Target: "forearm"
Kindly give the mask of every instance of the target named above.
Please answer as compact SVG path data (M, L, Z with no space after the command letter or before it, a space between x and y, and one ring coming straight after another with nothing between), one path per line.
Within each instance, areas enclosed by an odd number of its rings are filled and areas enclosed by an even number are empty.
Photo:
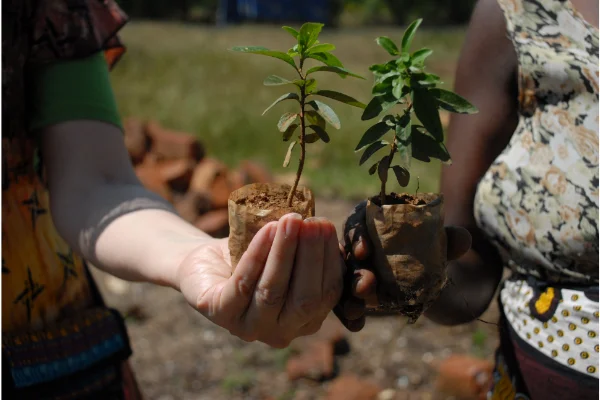
M67 198L54 198L58 203L52 210L59 231L74 249L95 266L120 278L133 281L144 281L172 287L178 290L177 269L183 260L192 250L212 238L180 218L166 201L137 184L114 184L106 183L93 186Z
M438 299L425 313L426 317L437 323L445 325L456 325L470 322L479 317L486 311L494 297L498 285L502 276L502 267L498 262L486 263L476 251L471 250L458 260L450 263L448 267L448 274L449 282Z

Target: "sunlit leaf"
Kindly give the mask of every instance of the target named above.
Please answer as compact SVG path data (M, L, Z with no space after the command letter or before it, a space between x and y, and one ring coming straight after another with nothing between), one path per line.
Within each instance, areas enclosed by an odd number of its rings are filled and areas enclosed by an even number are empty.
M424 48L414 52L411 57L411 62L413 65L422 66L426 58L430 56L433 52L432 50L427 48Z
M390 55L395 56L400 54L400 53L396 45L390 38L383 36L376 38L376 40L377 44L387 51Z
M307 56L307 58L311 58L321 62L328 66L335 67L339 67L343 68L343 65L339 59L332 54L330 53L312 53Z
M335 46L332 44L325 43L323 44L318 44L313 46L308 50L308 54L317 53L326 53L335 50Z
M309 124L313 125L317 125L324 129L326 128L326 122L323 118L317 111L313 110L307 110L305 113L305 117L309 123Z
M295 93L288 93L283 95L276 100L266 109L265 108L264 112L261 114L264 115L273 107L277 104L285 100L291 99L298 100L299 100L299 96Z
M367 146L377 141L391 129L391 126L386 123L382 121L375 124L368 129L363 135L355 149L355 153L363 149Z
M417 20L411 23L404 33L402 40L402 51L407 53L409 49L416 31L422 22L422 18Z
M276 75L270 75L264 80L263 84L266 86L275 86L288 84L292 84L294 82Z
M369 158L382 148L387 146L389 143L386 141L378 141L374 143L373 143L366 148L362 155L360 159L359 164L360 165L364 164Z
M313 100L307 103L322 116L325 121L331 125L336 129L341 129L341 124L339 118L335 112L328 105L317 100Z
M437 141L443 141L443 130L438 111L436 99L425 89L415 89L412 93L413 105L416 115L425 128L426 128Z
M297 37L299 46L302 54L304 54L308 48L315 44L324 24L320 23L313 23L309 22L303 24L300 29Z
M284 168L288 166L290 162L293 148L296 144L296 141L292 141L289 146L284 160L283 165Z
M436 88L434 89L430 89L429 91L436 99L444 109L451 112L465 114L473 114L478 113L478 109L465 99L457 94L447 90Z
M310 68L307 72L306 74L307 76L313 73L318 72L332 72L342 76L350 76L355 77L361 79L366 79L361 76L353 73L345 69L340 67L324 66L315 66L317 67Z
M247 53L263 55L276 58L282 60L296 69L297 69L296 65L293 58L287 54L283 52L270 50L264 47L260 46L237 46L232 48L232 51Z
M287 112L281 116L277 126L280 132L285 132L296 119L298 115L297 113Z
M289 33L296 39L297 39L299 32L295 29L291 27L287 26L283 26L282 29L283 29Z
M325 97L330 98L335 100L355 107L364 109L366 106L365 104L357 100L352 97L336 91L330 90L319 90L312 93L316 95Z
M329 143L330 139L329 135L327 133L324 129L317 125L311 125L308 127L314 130L314 131L324 143Z

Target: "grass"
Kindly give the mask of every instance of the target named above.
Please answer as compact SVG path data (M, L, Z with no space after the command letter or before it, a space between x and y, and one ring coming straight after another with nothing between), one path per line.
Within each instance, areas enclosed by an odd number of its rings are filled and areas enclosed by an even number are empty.
M222 160L234 168L241 159L252 159L263 163L277 173L293 174L297 165L297 152L287 170L281 166L289 143L283 142L276 126L279 115L291 104L282 103L263 117L261 112L275 99L286 92L285 88L263 87L262 82L267 75L274 74L291 77L291 70L278 60L252 55L234 53L227 50L236 45L261 45L275 49L286 50L294 40L276 26L245 26L223 29L164 23L135 22L121 32L128 51L113 72L112 78L121 115L155 119L168 128L195 133L206 145L209 154ZM327 145L320 143L308 146L305 173L312 189L320 196L340 196L350 198L360 198L378 193L379 181L366 173L370 164L358 167L359 156L353 150L369 122L361 122L359 111L343 104L329 101L342 120L341 131L330 130L331 142ZM368 65L386 60L387 54L373 42L377 36L386 35L399 40L403 32L401 28L359 29L323 32L322 41L337 44L336 54L349 69L368 78L364 81L339 78L336 74L320 73L320 87L341 90L365 102L369 99L371 80ZM430 70L442 76L446 87L451 87L454 68L464 33L461 29L452 30L422 31L417 36L415 46L427 46L435 50L430 62ZM413 176L420 177L420 191L437 190L440 163L423 164L413 160ZM413 179L407 191L415 191L417 179ZM399 185L390 184L390 191L400 191Z

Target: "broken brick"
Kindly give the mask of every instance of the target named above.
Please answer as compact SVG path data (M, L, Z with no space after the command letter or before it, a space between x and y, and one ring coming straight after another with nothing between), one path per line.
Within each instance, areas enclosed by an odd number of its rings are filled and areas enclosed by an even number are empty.
M268 170L263 166L258 163L246 160L241 162L240 166L240 170L245 174L246 178L246 184L257 183L269 183L273 181L272 177Z
M154 154L159 160L172 159L184 159L189 158L199 162L204 157L205 151L203 146L196 137L187 133L170 130L161 127L156 121L151 121L146 124L146 133L150 139L150 152Z
M199 217L194 224L197 228L214 237L220 238L227 237L229 234L228 209L218 209L209 211Z
M156 164L147 160L135 167L135 171L138 178L145 188L159 195L169 202L173 202L173 195L167 183L162 176Z
M159 163L158 166L160 173L163 178L174 192L184 193L188 191L194 170L195 162L190 159L178 159L176 160L166 160Z
M326 400L373 400L377 399L379 394L382 390L379 386L372 382L358 377L358 376L351 374L344 374L331 382L327 392Z
M286 368L288 379L293 381L303 378L319 381L330 379L335 375L335 362L333 345L329 342L325 340L313 340L307 344L303 352L290 358L287 363Z
M183 219L191 223L195 223L198 219L200 215L209 211L211 206L209 197L204 193L187 192L186 194L174 196L173 204L176 211Z

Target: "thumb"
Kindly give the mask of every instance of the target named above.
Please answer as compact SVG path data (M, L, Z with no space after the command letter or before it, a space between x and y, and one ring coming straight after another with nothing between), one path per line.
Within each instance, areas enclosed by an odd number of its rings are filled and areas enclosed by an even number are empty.
M468 230L462 227L458 226L446 226L447 246L447 257L448 261L456 260L464 255L471 248L472 242L472 237Z

